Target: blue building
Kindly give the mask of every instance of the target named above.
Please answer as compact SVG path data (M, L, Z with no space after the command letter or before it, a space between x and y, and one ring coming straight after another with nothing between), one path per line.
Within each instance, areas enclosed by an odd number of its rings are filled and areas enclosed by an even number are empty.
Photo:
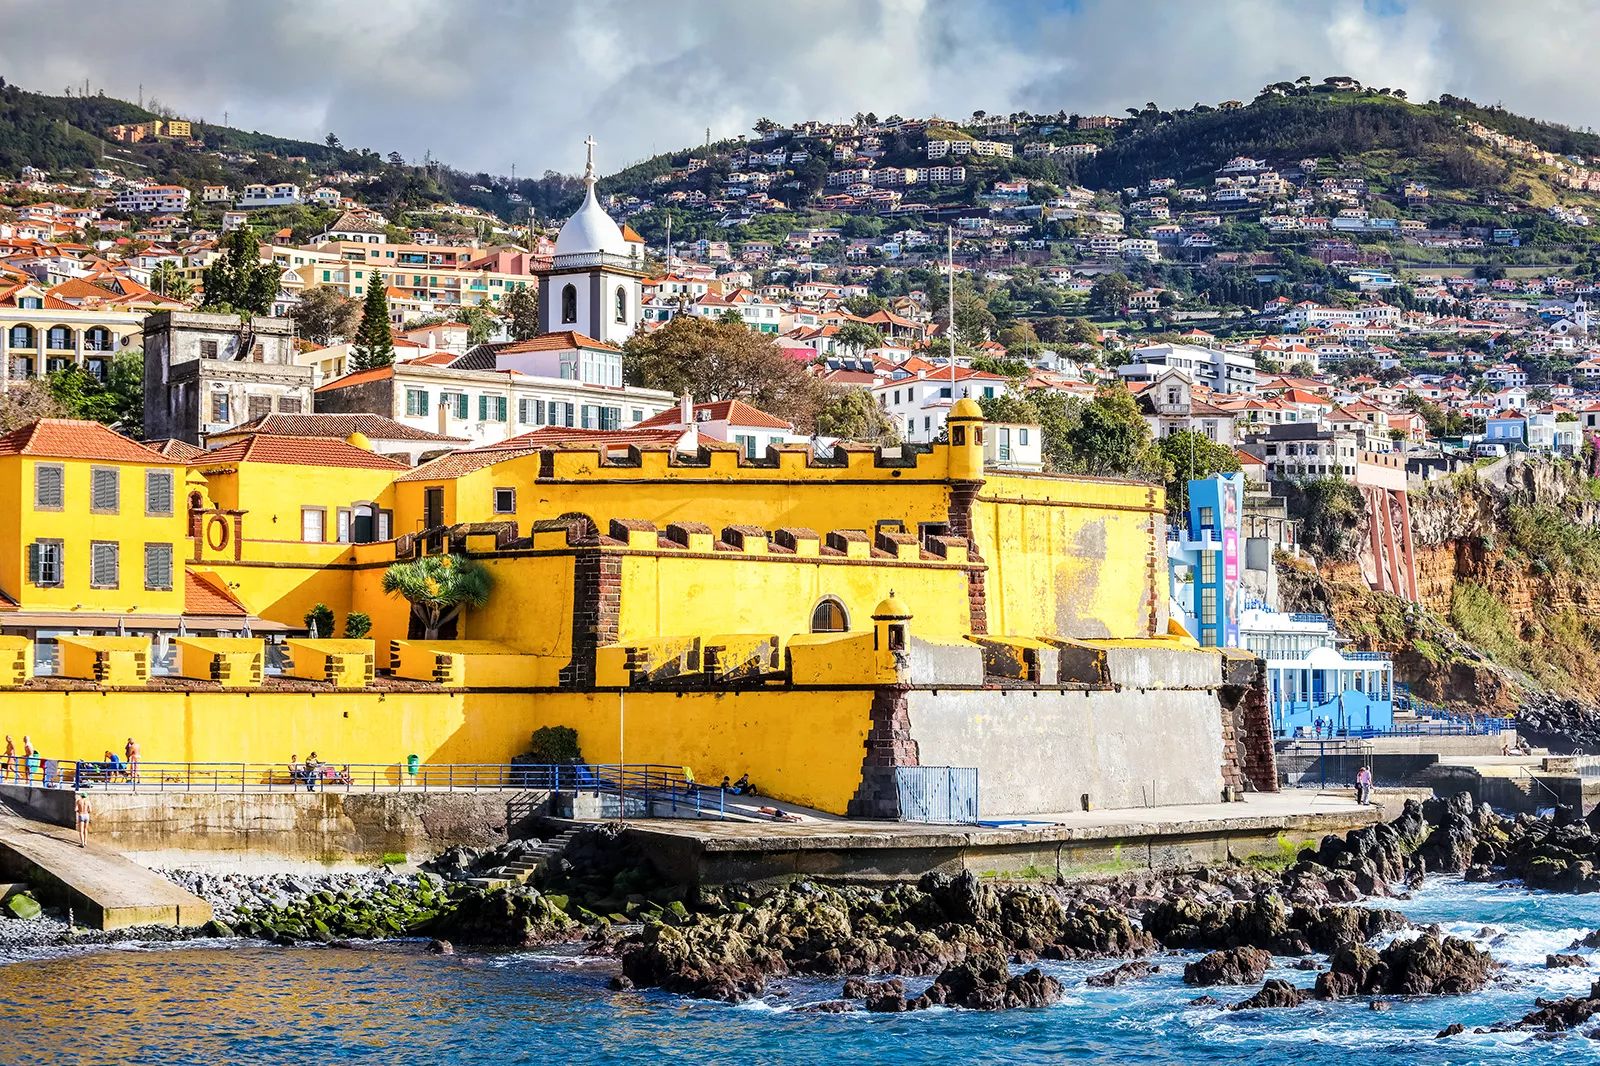
M1169 527L1168 548L1171 591L1168 615L1204 646L1243 647L1266 661L1269 703L1275 733L1281 736L1317 735L1320 722L1322 736L1393 730L1393 694L1392 661L1384 654L1340 651L1332 622L1321 615L1282 614L1261 603L1244 601L1241 584L1243 561L1242 516L1246 475L1236 472L1188 482L1189 501L1186 516Z
M1266 661L1269 708L1275 734L1282 736L1317 736L1323 736L1392 731L1394 691L1391 660L1388 655L1366 652L1340 652L1333 624L1325 616L1308 614L1283 614L1252 603L1241 614L1242 646Z
M1245 485L1244 473L1231 473L1188 482L1189 501L1185 520L1169 527L1169 564L1172 582L1169 614L1204 646L1238 646L1242 555L1241 522Z

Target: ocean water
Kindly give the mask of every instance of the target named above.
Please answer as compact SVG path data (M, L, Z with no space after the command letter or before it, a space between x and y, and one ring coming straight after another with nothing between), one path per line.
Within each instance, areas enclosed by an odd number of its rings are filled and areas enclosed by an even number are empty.
M1544 957L1600 926L1600 896L1541 895L1513 886L1480 886L1442 877L1399 906L1413 919L1477 939L1508 966L1494 986L1476 996L1394 1001L1389 1012L1373 1012L1365 999L1282 1010L1234 1012L1188 1005L1203 990L1228 1003L1247 997L1253 988L1191 989L1181 983L1182 965L1196 954L1161 955L1162 974L1118 989L1089 989L1082 980L1111 963L1041 964L1067 984L1067 999L1056 1008L989 1014L939 1009L903 1015L796 1013L793 1005L836 997L840 981L793 981L785 995L739 1006L693 1001L656 992L612 993L605 988L614 964L548 954L430 956L411 946L377 945L371 950L283 949L240 942L209 946L128 946L42 955L0 964L0 1066L95 1063L225 1066L330 1063L830 1064L897 1063L1277 1063L1382 1066L1600 1060L1600 1043L1572 1035L1554 1041L1519 1032L1435 1040L1436 1031L1457 1020L1471 1027L1522 1017L1537 998L1585 993L1600 970L1600 953L1593 953L1595 969L1545 970ZM1269 974L1309 987L1315 974L1284 967Z

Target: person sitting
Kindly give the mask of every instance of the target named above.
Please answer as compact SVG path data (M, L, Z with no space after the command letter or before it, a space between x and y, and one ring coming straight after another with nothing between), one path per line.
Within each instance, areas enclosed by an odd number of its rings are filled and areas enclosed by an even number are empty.
M757 791L754 785L750 781L748 773L744 773L741 777L733 786L734 792L739 795L758 795Z
M287 765L288 772L291 783L298 783L302 781L303 777L303 770L299 760L298 753L293 753Z
M725 775L721 783L720 788L723 792L729 792L732 788L729 776Z

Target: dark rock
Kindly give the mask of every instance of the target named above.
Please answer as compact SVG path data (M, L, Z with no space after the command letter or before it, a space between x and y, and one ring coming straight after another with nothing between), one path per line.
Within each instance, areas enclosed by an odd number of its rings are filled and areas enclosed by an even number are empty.
M859 1008L853 1003L842 1000L830 1000L801 1006L794 1008L794 1013L841 1013L854 1012Z
M441 939L434 939L429 941L427 947L427 951L432 954L449 955L454 954L454 948L450 941Z
M612 977L608 983L608 988L612 991L626 991L635 988L634 983L630 978L625 975L620 974Z
M1573 954L1548 954L1545 963L1547 969L1584 967L1588 965L1587 960L1581 956Z
M993 1010L1048 1006L1060 1001L1064 993L1062 983L1036 969L1011 978L1004 956L990 948L948 967L935 978L926 995L930 1002L968 1009Z
M1233 1005L1230 1009L1235 1011L1242 1010L1270 1008L1293 1007L1301 1005L1308 997L1305 990L1300 989L1280 979L1270 979L1265 982L1261 990L1248 999Z
M1369 1003L1369 1010L1376 1012L1387 1012L1392 1009L1392 1005L1386 1000L1374 1000Z
M1091 975L1085 981L1086 985L1096 987L1114 987L1149 976L1150 974L1160 972L1160 967L1140 960L1125 963L1110 970Z
M1236 985L1253 984L1262 979L1272 963L1272 954L1262 948L1242 947L1211 952L1196 962L1186 965L1183 978L1186 985L1209 986L1223 984Z
M1436 1039L1442 1039L1454 1036L1459 1035L1465 1031L1465 1027L1460 1023L1452 1023L1436 1035Z
M1410 941L1395 941L1379 952L1360 944L1342 946L1331 958L1329 971L1319 975L1313 992L1317 999L1330 1000L1359 994L1420 995L1426 994L1459 995L1478 990L1486 983L1494 960L1471 942L1451 937L1441 941L1429 933Z
M1194 1006L1220 1006L1220 1001L1209 995L1202 995L1189 1001L1189 1005Z

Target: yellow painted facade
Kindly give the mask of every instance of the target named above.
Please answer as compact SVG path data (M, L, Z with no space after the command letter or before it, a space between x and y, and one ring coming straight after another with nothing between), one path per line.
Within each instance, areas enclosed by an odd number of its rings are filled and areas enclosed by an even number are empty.
M175 617L183 612L183 562L187 547L182 493L183 467L152 453L147 461L94 460L27 455L0 455L0 587L23 611ZM170 564L146 574L147 545L160 546ZM152 474L169 486L152 511L150 491ZM97 550L103 552L100 574L94 574L90 556ZM59 554L41 565L37 545ZM94 484L98 479L101 507L93 506Z

